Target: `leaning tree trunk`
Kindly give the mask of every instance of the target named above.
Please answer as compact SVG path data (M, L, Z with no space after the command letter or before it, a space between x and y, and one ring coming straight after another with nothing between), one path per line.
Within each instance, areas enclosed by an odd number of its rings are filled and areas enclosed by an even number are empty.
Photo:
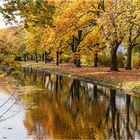
M118 71L118 67L117 58L117 52L118 46L114 46L116 47L112 47L111 52L111 70L114 71Z
M131 70L132 58L132 46L129 46L127 50L127 59L126 68L127 70Z

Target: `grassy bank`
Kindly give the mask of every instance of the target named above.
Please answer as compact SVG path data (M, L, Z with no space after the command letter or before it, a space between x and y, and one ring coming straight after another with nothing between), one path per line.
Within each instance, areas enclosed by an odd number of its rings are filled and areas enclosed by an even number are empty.
M69 77L81 79L86 81L101 85L125 91L128 92L140 93L140 71L136 70L131 70L118 69L121 71L117 72L114 72L110 71L110 68L104 67L96 67L98 68L90 67L86 67L76 68L75 66L71 65L61 65L57 66L53 64L35 63L31 62L27 62L25 63L21 63L22 68L23 67L28 67L26 68L32 67L33 69L44 70L55 73L57 74L71 76Z

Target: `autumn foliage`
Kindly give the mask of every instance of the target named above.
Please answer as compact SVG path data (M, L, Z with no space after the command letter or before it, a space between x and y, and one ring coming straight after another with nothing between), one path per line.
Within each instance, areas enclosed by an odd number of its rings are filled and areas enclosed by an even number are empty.
M115 1L111 0L72 0L74 1L54 0L20 1L12 0L14 1L5 0L4 4L1 8L1 12L3 15L7 23L11 23L13 21L17 21L17 16L21 17L20 18L20 22L18 26L13 30L20 30L16 37L16 46L13 38L10 42L14 48L10 51L13 53L15 48L22 57L23 55L25 61L29 59L37 62L40 60L47 62L49 62L52 60L56 61L57 66L68 56L69 56L72 62L79 68L83 62L82 59L84 57L88 57L93 59L94 66L98 66L99 55L105 54L110 56L111 62L110 66L112 70L118 71L118 63L117 58L119 46L123 46L127 51L127 57L126 68L131 69L132 62L131 64L133 49L134 48L139 46L140 25L139 27L140 16L139 13L140 4L139 0L132 1L120 0Z

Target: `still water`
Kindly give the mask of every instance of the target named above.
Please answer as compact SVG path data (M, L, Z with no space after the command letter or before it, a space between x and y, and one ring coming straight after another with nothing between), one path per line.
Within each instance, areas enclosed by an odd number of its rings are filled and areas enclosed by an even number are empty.
M15 96L10 98L10 96L8 93L0 91L0 106L9 98L8 102L4 106L0 107L0 112L1 114L10 107L12 107L0 118L0 139L101 139L140 139L140 98L135 96L131 96L127 94L121 93L112 89L107 88L82 81L74 79L64 76L60 76L46 72L35 72L31 74L25 71L23 75L18 81L20 86L20 89L16 91ZM13 103L17 100L15 104Z

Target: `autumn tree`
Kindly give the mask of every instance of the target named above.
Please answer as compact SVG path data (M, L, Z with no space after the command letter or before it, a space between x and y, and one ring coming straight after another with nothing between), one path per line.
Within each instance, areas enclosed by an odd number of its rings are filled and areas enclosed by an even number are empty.
M34 54L37 63L39 54L42 54L43 59L46 63L49 57L54 57L57 65L61 62L61 57L64 53L69 55L73 57L74 64L78 67L81 65L80 60L81 56L86 55L90 56L91 54L94 59L94 66L96 67L98 64L98 53L103 52L106 47L110 50L111 62L111 70L116 71L118 70L117 57L117 52L120 45L124 43L127 47L128 51L127 64L127 69L131 69L131 57L133 48L138 45L139 41L139 34L140 30L139 23L139 5L140 5L138 0L132 1L119 0L115 1L109 0L77 0L67 1L61 0L57 1L47 0L35 0L19 1L15 0L9 1L10 0L5 0L3 6L1 6L1 12L5 18L6 22L16 21L16 17L20 16L20 21L23 23L24 31L25 36L21 35L24 41L23 41L22 45L17 45L24 49L24 52L28 52Z
M140 43L140 27L139 23L140 19L138 12L139 12L140 4L138 0L134 1L128 1L126 4L128 7L126 11L126 17L124 17L128 20L126 20L127 28L128 29L127 32L124 43L125 46L127 46L127 56L126 69L131 70L132 60L132 54L134 47L138 46Z
M12 23L13 21L17 22L17 18L18 20L20 17L20 22L23 23L25 29L26 28L29 32L30 28L32 33L33 28L35 30L39 28L39 26L42 30L42 28L46 29L48 26L52 26L53 24L53 15L55 11L54 3L53 1L39 0L33 1L35 0L19 1L15 0L9 1L10 0L5 0L3 5L0 8L0 12L2 13L6 23ZM38 34L40 31L41 30L38 30ZM36 37L35 37L36 39L38 38Z
M111 70L116 71L118 71L117 56L117 52L118 48L122 42L125 36L126 32L127 28L126 30L124 15L125 14L124 1L120 0L118 1L106 1L105 6L105 10L101 15L98 21L100 25L101 29L100 31L102 35L103 40L107 43L105 44L110 47L111 51Z
M80 67L80 56L82 53L82 51L86 50L90 45L91 47L91 36L94 36L95 39L96 34L94 35L92 34L100 11L102 11L104 6L103 7L104 2L102 1L96 1L90 0L88 1L84 0L81 0L77 1L68 1L61 3L59 8L61 9L61 6L63 6L63 10L59 10L59 14L56 14L55 21L55 39L56 37L59 41L62 40L70 45L72 53L73 53L74 63L78 67ZM86 44L86 46L85 46L81 44ZM90 39L88 38L90 35Z
M21 33L21 27L8 27L10 28L2 29L0 31L0 47L3 51L4 49L4 52L8 52L5 54L12 54L14 55L19 53L20 51L21 49L22 51L22 42L20 37Z

